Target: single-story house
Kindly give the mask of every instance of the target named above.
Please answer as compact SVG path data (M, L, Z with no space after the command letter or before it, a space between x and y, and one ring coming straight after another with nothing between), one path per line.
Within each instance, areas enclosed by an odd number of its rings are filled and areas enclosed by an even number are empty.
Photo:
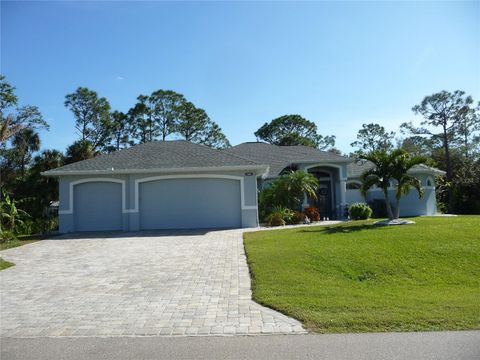
M358 189L358 178L368 164L357 164L347 157L302 146L277 146L259 142L245 143L223 150L212 149L207 146L181 141L158 141L142 144L91 159L70 164L44 172L43 176L59 176L59 220L60 232L115 230L131 231L157 229L226 228L255 227L259 224L257 202L258 191L285 171L299 169L313 173L320 181L317 204L323 216L331 218L342 218L346 204L363 200ZM422 179L426 192L425 197L419 201L417 194L408 194L403 206L402 215L429 215L435 213L435 187L434 176L442 172L423 166L414 169ZM382 192L372 189L367 199L380 197ZM309 200L305 199L304 207L308 205Z
M260 142L246 142L230 148L223 151L249 159L261 164L269 165L268 171L263 177L258 179L258 187L261 189L284 172L290 170L303 170L313 174L318 178L320 185L317 195L317 200L312 204L319 208L322 218L339 219L346 217L345 210L349 204L357 202L370 202L376 199L384 199L383 191L378 188L374 188L369 191L366 198L361 195L360 188L360 177L363 172L374 166L370 162L358 162L351 158L305 146L278 146ZM443 171L423 165L418 165L411 170L422 182L425 192L424 197L420 199L416 190L411 191L401 199L401 216L436 215L435 175L445 175ZM395 198L394 183L389 191L391 200ZM305 197L303 207L309 206L313 201Z

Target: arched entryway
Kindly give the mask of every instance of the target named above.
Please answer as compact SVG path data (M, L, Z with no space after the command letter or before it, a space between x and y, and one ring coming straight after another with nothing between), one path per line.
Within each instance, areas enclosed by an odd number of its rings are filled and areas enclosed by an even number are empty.
M335 196L334 175L334 171L335 170L320 166L308 168L308 172L316 176L319 181L319 187L317 191L317 199L308 199L309 204L316 206L319 209L322 220L324 218L332 219L336 218L335 204L336 202Z

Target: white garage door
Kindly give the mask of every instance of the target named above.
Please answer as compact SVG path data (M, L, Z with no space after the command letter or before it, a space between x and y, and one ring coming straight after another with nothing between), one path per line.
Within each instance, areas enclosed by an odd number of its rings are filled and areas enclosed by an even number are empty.
M109 182L90 182L74 185L74 221L75 231L95 231L122 230L122 193L121 184Z
M240 184L239 180L212 178L202 178L180 179L165 179L139 183L139 199L140 225L142 229L186 229L209 228L234 228L241 227L241 209Z

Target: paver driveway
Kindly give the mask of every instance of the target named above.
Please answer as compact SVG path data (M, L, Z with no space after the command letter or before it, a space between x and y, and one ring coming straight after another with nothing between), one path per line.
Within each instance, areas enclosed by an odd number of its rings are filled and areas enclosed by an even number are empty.
M188 234L173 234L161 236L150 234L138 234L134 236L43 241L0 252L4 259L17 263L14 267L1 271L1 336L8 337L63 336L121 336L144 335L208 335L282 333L305 333L299 322L275 311L261 306L251 300L250 280L243 245L241 230L212 231L202 235Z

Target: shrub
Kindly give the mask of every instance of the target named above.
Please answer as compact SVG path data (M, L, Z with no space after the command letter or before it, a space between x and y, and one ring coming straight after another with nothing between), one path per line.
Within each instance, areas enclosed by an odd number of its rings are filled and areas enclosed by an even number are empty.
M372 210L372 216L375 218L384 218L388 216L386 208L386 204L385 200L381 199L375 199L372 201L367 203Z
M286 223L284 219L277 213L271 213L267 218L267 222L269 226L282 226L286 225Z
M297 211L295 211L291 219L291 224L298 224L303 223L305 219L305 215L301 212Z
M273 226L281 226L291 222L295 212L285 207L280 206L277 206L273 207L272 211L269 216L268 214L267 221L268 225Z
M0 243L4 243L12 241L17 240L17 237L14 232L13 232L5 230L0 232Z
M309 221L320 221L320 214L319 209L314 206L309 206L304 210L304 214L311 220Z
M372 210L367 204L363 203L355 203L349 206L349 215L351 219L356 220L364 220L369 218L372 214Z

